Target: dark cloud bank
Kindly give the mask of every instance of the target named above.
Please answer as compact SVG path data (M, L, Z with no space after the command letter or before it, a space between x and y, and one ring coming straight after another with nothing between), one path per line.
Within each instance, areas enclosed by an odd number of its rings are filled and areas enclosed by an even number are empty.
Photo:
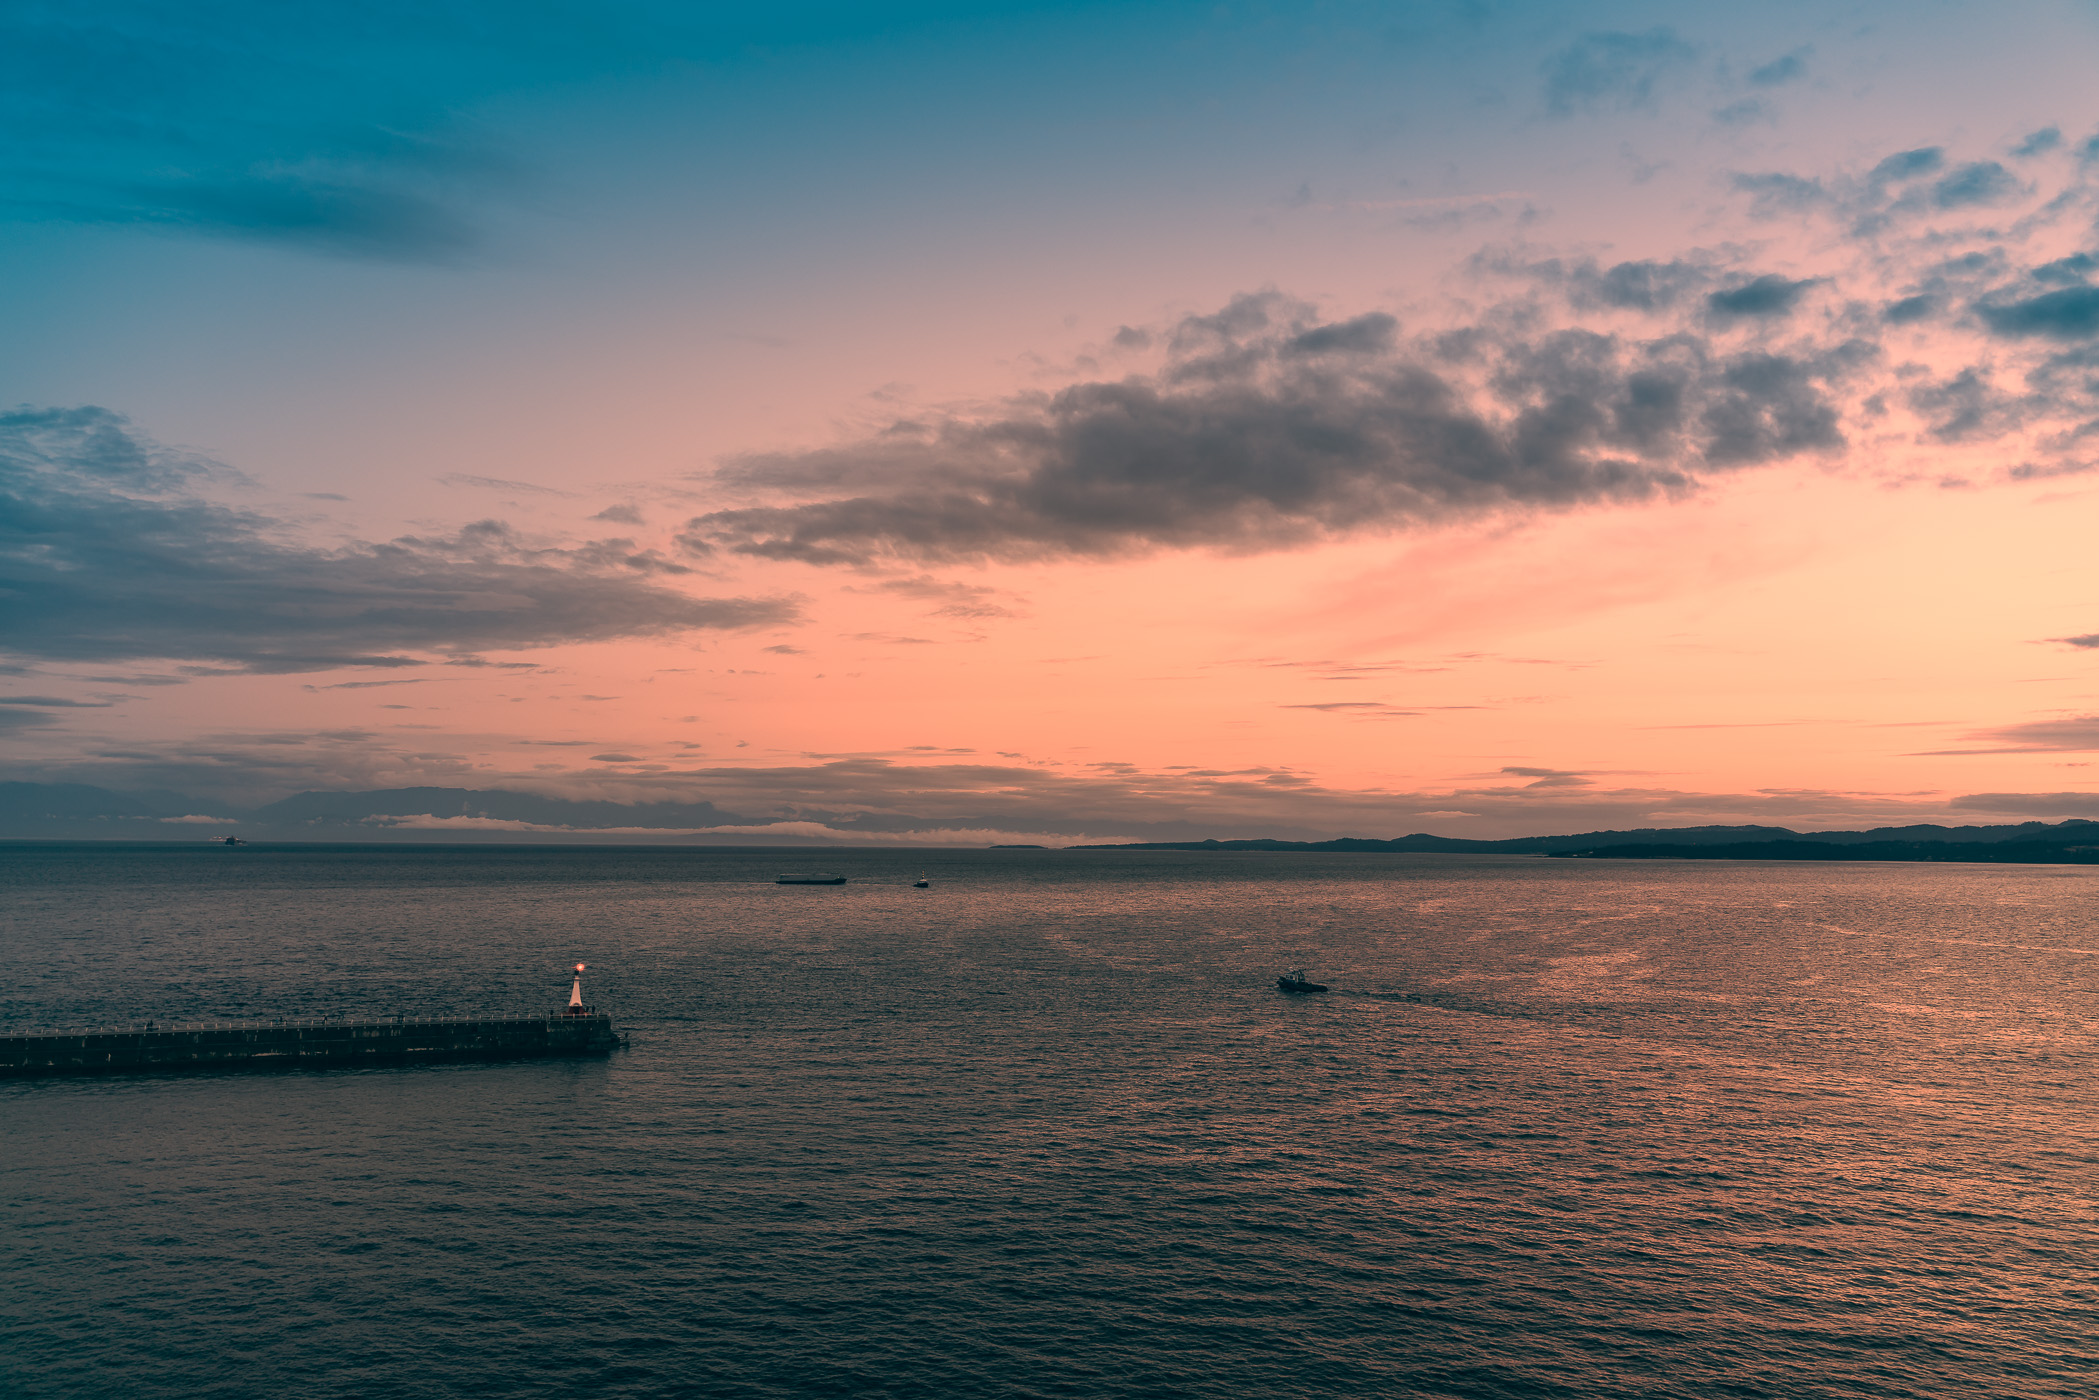
M460 785L298 791L272 802L257 801L256 773L219 772L218 796L140 783L121 793L94 782L40 781L0 784L0 836L54 838L185 839L237 834L269 839L413 841L675 841L704 844L840 840L968 843L1025 840L1057 845L1091 841L1180 841L1255 836L1308 841L1421 832L1492 838L1562 832L1751 824L1820 829L1985 814L2004 818L2099 817L2099 796L2084 794L1979 794L1933 802L1803 790L1716 794L1615 786L1575 771L1512 768L1468 786L1429 792L1341 790L1278 769L1150 772L1114 762L1060 770L1018 763L906 763L872 757L789 766L707 768L610 782L615 796L584 796ZM97 765L72 765L83 774L184 779L180 765L114 752ZM209 780L208 766L194 754L187 780Z
M531 547L498 522L483 522L451 536L321 548L300 542L278 521L212 502L197 491L215 473L211 465L158 449L106 410L85 409L0 413L0 651L45 660L90 661L169 658L259 673L419 664L414 651L459 653L777 623L793 616L792 605L777 600L695 598L660 582L686 568L617 539L569 550Z
M1756 217L1816 224L1840 252L1821 275L1791 276L1718 251L1608 265L1503 252L1476 258L1468 270L1481 304L1455 320L1411 330L1381 311L1333 321L1275 292L1253 293L1158 332L1124 330L1116 347L1158 355L1149 371L1016 398L983 412L929 413L836 448L741 457L718 471L717 486L754 503L694 516L679 537L688 553L854 566L1118 556L1174 547L1246 550L1294 546L1354 530L1406 528L1485 512L1647 501L1690 491L1719 475L1804 457L1836 459L1862 434L1883 443L1905 433L1919 447L1990 442L2030 456L2008 480L2085 470L2099 424L2099 256L2060 252L2065 237L2089 237L2095 197L2090 168L2059 152L2053 187L1991 159L1958 163L1929 146L1899 153L1843 178L1745 172L1734 183ZM1652 76L1683 56L1661 31L1584 48L1555 79L1567 96L1640 102Z
M1156 374L1075 384L1053 395L1015 400L998 416L901 421L880 436L832 450L742 458L721 472L724 487L826 498L718 511L691 519L680 538L685 550L827 564L1108 556L1173 547L1252 549L1298 545L1359 528L1427 524L1488 510L1645 501L1690 489L1701 476L1843 447L1835 391L1872 349L1849 341L1802 351L1731 345L1684 333L1637 341L1581 329L1477 328L1411 338L1385 313L1323 323L1305 306L1270 292L1240 297L1215 315L1185 318L1171 333L1165 367ZM1798 299L1798 284L1753 283L1729 294L1729 317L1783 316Z

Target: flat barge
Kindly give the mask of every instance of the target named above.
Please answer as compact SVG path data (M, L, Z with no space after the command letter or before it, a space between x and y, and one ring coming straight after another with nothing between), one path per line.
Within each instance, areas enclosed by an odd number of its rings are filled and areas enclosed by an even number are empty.
M568 1008L539 1016L398 1018L382 1020L291 1020L213 1023L35 1035L0 1035L0 1079L56 1075L357 1066L472 1060L494 1060L606 1054L621 1043L608 1015L581 1003L580 968Z

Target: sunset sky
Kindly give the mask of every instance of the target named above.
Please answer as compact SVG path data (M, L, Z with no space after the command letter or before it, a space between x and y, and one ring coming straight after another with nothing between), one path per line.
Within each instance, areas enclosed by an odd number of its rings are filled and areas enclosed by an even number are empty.
M435 787L558 798L533 812L455 795L350 802L329 832L999 841L1517 834L1741 822L1815 828L2099 817L2099 3L1623 4L192 4L88 2L8 9L0 157L0 779L144 795L122 835L206 835L292 795Z

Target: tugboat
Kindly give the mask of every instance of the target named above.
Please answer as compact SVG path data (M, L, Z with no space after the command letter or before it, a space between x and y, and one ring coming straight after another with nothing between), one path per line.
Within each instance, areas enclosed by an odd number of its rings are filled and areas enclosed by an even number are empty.
M842 875L824 874L802 874L782 873L777 879L776 883L784 885L844 885L848 878Z
M913 888L924 889L930 887L930 881L923 872L920 876L914 883Z
M1325 993L1328 989L1326 985L1308 982L1303 969L1299 969L1290 974L1277 977L1276 983L1279 990L1284 993L1295 994Z

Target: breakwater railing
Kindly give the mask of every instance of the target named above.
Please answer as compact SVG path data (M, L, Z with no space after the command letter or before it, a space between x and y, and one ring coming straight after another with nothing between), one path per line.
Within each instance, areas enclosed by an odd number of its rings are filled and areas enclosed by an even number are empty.
M76 1036L123 1035L210 1032L232 1032L306 1028L333 1029L499 1025L570 1022L580 1019L561 1012L533 1012L527 1013L456 1016L332 1016L238 1020L182 1021L0 1029L0 1041ZM593 1020L603 1013L592 1013Z
M526 1058L603 1053L623 1043L606 1015L585 1010L579 1014L545 1012L507 1017L485 1015L356 1019L344 1017L195 1021L172 1025L0 1035L0 1077L103 1072L152 1072L188 1069L277 1068L481 1058Z

